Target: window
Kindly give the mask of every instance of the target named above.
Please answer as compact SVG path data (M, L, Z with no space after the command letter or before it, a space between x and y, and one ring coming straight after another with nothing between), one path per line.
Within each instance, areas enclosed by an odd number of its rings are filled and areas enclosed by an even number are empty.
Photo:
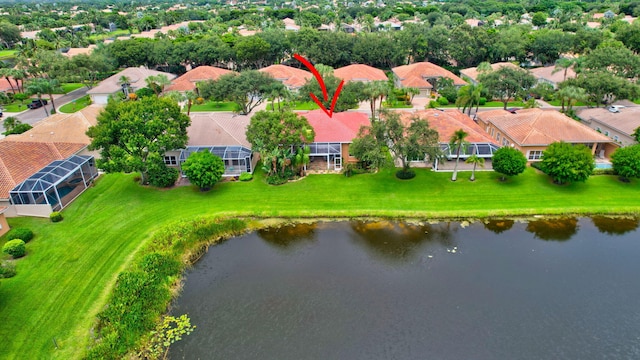
M509 142L507 138L505 138L507 137L503 138L502 145L504 146L508 146L509 144Z
M605 131L604 134L607 136L609 136L609 131Z
M500 133L497 133L496 137L497 141L500 141L501 135Z
M600 133L602 132L600 127L596 127L596 131Z
M613 137L614 141L617 141L615 142L619 141L619 137L616 135L614 136Z
M176 156L164 156L164 163L167 165L177 165L177 160Z
M538 160L542 158L543 152L544 151L538 150L536 151L529 151L528 154L528 160Z

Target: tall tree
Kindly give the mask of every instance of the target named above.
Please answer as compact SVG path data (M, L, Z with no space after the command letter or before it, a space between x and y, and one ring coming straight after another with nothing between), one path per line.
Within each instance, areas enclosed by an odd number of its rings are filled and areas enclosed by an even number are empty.
M614 170L624 182L628 182L630 178L636 178L640 177L640 144L635 144L635 145L619 148L612 154L611 158L612 166Z
M478 79L489 92L491 94L505 104L503 105L506 110L508 101L524 94L535 84L536 80L528 71L520 69L516 69L509 67L501 67L494 71L483 73L478 76Z
M563 81L565 81L567 77L568 70L573 67L576 63L576 59L563 58L559 58L561 59L556 60L555 66L552 72L552 74L557 73L555 72L563 71Z
M458 91L458 95L456 100L456 104L458 107L462 106L462 111L464 114L465 110L469 116L474 105L479 106L479 104L483 88L483 84L470 84L461 87Z
M376 101L380 100L380 105L382 104L382 100L388 92L389 88L389 83L386 81L374 81L365 84L363 88L363 94L368 100L370 104L371 114L372 119L374 119L376 115Z
M265 73L252 70L222 75L218 80L207 80L198 84L198 88L202 97L206 99L212 99L218 101L226 100L236 103L240 108L240 114L249 114L254 108L262 103L275 88L284 87L281 83L274 79L269 75Z
M462 148L467 146L468 142L465 140L468 135L463 129L459 129L454 132L450 138L449 143L449 148L456 148L456 160L452 176L451 181L457 181L457 171L459 162L460 154Z
M46 93L49 97L52 105L52 113L56 113L56 109L53 96L53 93L60 90L60 84L57 80L53 79L43 78L36 78L30 80L27 84L27 91L31 93L36 94L39 100L42 101L42 95ZM50 116L46 107L47 106L43 106L45 112L47 116Z
M467 163L473 164L472 175L471 173L470 181L475 181L475 174L476 168L477 166L484 167L485 161L485 159L475 154L470 155L465 161Z
M257 112L251 119L248 127L246 133L247 140L252 144L252 149L260 153L263 163L267 168L270 175L274 175L284 177L284 169L287 165L292 165L290 159L287 161L288 157L297 153L297 149L313 141L315 137L315 133L312 126L308 123L307 119L291 111L267 111L263 110Z
M182 165L181 168L191 183L199 187L201 191L209 191L221 178L225 171L224 163L222 159L208 151L204 151L196 152L191 154Z
M190 118L186 115L181 113L179 106L173 101L166 98L146 97L137 101L110 101L97 118L97 124L89 128L87 135L92 139L89 150L100 150L101 158L98 162L99 167L109 172L130 171L140 171L140 184L148 184L149 170L161 162L166 151L184 148L187 142L187 128L190 124Z

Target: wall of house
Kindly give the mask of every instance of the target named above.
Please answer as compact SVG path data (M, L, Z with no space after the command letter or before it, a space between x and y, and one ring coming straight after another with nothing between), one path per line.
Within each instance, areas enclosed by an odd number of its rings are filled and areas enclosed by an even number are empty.
M107 104L109 95L107 94L91 94L90 96L93 104Z
M48 218L51 213L52 213L52 209L50 205L45 204L41 205L36 205L30 204L32 205L11 205L15 208L16 216L24 216L41 217Z
M591 122L581 121L584 124L608 137L612 138L613 141L618 143L623 146L628 146L633 145L637 143L634 138L627 134L623 132L613 128L604 123L592 120Z
M349 152L349 148L350 144L348 143L342 143L341 146L341 150L344 163L357 163L358 159L350 154Z
M6 219L4 213L0 213L0 236L1 236L7 233L10 229L10 228Z

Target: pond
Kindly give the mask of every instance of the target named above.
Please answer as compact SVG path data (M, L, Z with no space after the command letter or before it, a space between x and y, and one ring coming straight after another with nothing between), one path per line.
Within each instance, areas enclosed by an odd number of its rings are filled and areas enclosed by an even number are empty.
M174 345L170 353L172 359L600 359L640 359L640 233L637 219L617 219L595 217L529 221L496 220L468 224L464 223L413 224L388 222L323 222L268 229L232 239L214 247L187 274L183 291L172 310L175 315L187 313L197 328L193 333Z

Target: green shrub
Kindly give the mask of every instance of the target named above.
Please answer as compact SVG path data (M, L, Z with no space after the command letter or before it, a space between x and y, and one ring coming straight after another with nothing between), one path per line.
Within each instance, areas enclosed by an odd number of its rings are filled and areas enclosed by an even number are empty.
M0 264L0 278L10 278L16 275L15 264L14 266L13 262L9 262L5 261Z
M595 168L593 171L592 175L616 175L616 173L614 169L612 168L606 168L608 169L600 168Z
M30 229L26 228L14 228L8 232L7 237L8 240L20 239L26 243L33 239L34 235L32 231Z
M10 130L5 132L4 134L7 135L17 134L21 134L31 129L32 127L30 124L26 123L21 123L17 125Z
M431 108L431 109L439 107L438 106L438 102L434 100L430 100L428 106L427 104L427 108Z
M406 180L414 178L416 175L415 171L414 171L410 169L404 170L406 169L404 169L397 171L396 174L395 174L398 179Z
M487 102L487 98L485 97L480 97L478 102L480 106L484 106Z
M140 263L141 270L153 277L157 277L161 279L171 276L175 276L179 274L181 270L181 266L180 262L165 254L155 253L150 253L143 257Z
M244 172L239 176L239 180L242 181L249 181L253 179L253 174L246 172Z
M449 104L449 100L446 97L442 96L436 101L441 105L444 106Z
M57 212L52 212L49 217L50 217L50 220L55 223L63 220L63 217L61 213L56 211Z
M20 258L26 254L26 249L25 242L20 239L16 239L6 242L2 249L2 252L10 255L14 258Z
M149 172L149 184L153 186L165 188L173 186L177 180L179 175L179 171L177 169L164 166Z

